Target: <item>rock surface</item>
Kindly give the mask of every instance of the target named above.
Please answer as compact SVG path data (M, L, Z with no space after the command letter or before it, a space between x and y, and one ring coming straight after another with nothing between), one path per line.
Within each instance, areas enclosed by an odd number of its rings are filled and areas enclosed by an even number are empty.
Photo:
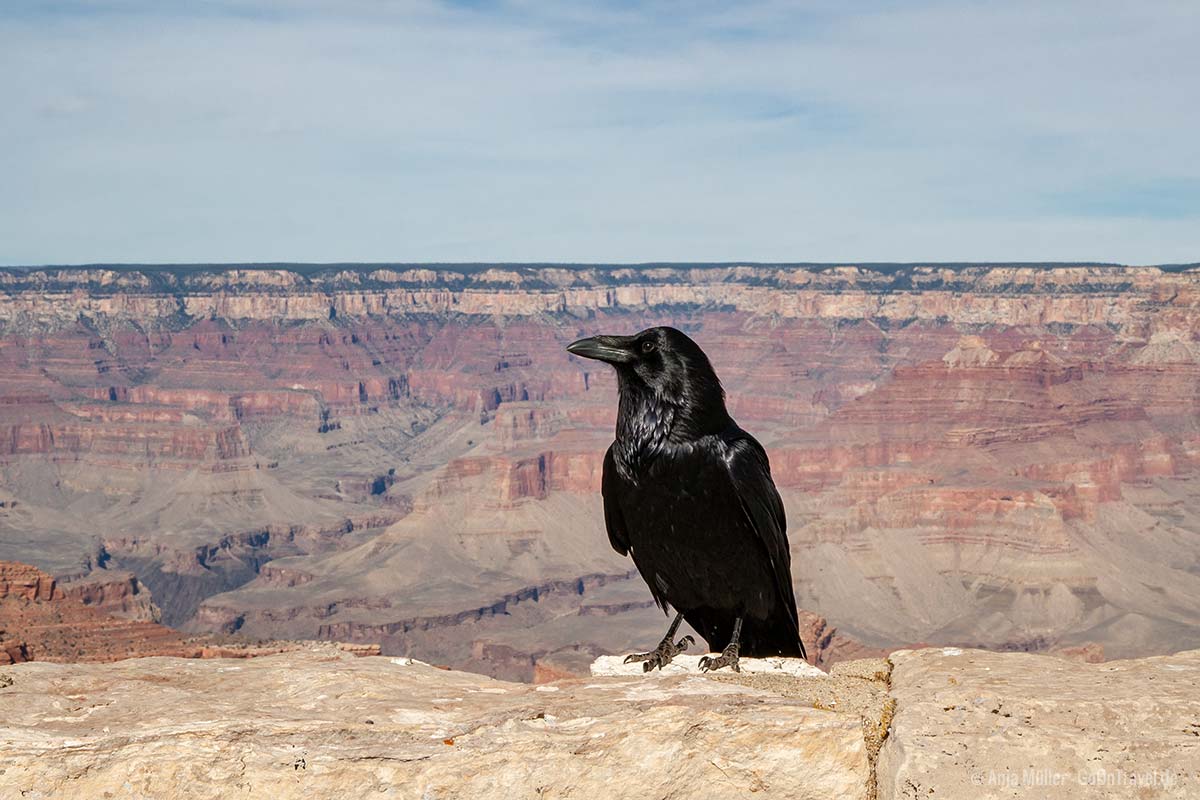
M0 690L0 797L257 797L544 798L638 797L866 798L870 782L868 753L857 717L804 705L767 689L696 676L581 679L540 686L500 682L475 674L442 670L407 659L353 658L332 649L315 649L235 663L156 658L97 665L21 664L4 670L14 683Z
M0 670L0 798L144 797L190 798L391 796L405 798L771 797L906 800L937 798L1194 798L1200 795L1200 651L1094 665L1035 655L941 648L897 652L893 658L841 662L819 677L795 677L780 670L752 673L600 676L536 685L505 682L400 658L356 658L332 645L310 645L294 651L242 661L142 658L107 664L23 663Z
M747 658L738 660L742 675L760 674L794 678L812 678L819 679L827 677L826 673L798 658ZM593 676L640 676L645 674L642 662L624 663L624 655L600 656L592 663L590 671ZM700 669L698 661L705 656L680 654L664 667L653 671L652 675L705 675ZM709 674L737 674L727 667ZM708 654L714 657L720 654Z
M893 652L892 694L898 705L891 732L878 757L879 799L884 800L966 799L984 797L1035 798L1200 798L1200 651L1092 665L1027 654L1005 654L951 648Z

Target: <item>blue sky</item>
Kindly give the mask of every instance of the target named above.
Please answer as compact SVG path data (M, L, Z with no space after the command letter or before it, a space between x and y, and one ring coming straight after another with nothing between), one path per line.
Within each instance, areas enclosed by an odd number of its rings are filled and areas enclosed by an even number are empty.
M831 261L1088 260L1148 263L1200 261L1200 4L1183 2L742 2L391 2L387 0L0 2L0 264L228 261Z

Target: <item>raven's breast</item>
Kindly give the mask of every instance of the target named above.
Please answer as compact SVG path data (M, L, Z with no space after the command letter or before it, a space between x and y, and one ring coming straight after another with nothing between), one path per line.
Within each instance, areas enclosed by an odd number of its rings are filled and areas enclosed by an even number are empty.
M657 600L685 612L703 608L766 619L777 603L770 563L745 514L727 470L720 459L698 457L660 468L640 481L620 498L621 510L628 530L633 560Z

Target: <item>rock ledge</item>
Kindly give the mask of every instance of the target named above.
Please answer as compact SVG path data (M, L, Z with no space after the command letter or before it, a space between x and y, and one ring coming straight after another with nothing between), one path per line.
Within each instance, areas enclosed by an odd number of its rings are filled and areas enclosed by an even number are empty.
M442 670L412 660L353 656L329 650L291 652L234 663L157 657L99 665L30 663L4 668L14 685L0 690L0 797L177 797L182 798L375 796L413 798L481 798L710 797L865 798L871 770L858 718L804 705L765 689L692 675L597 677L536 686L498 681L470 673Z

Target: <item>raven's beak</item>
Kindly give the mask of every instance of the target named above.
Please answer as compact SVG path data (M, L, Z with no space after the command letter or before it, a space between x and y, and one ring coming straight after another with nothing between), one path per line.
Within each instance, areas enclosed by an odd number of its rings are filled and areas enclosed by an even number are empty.
M579 340L567 346L567 351L578 356L602 361L612 364L628 363L634 359L634 355L628 347L633 337L613 336L597 336Z

